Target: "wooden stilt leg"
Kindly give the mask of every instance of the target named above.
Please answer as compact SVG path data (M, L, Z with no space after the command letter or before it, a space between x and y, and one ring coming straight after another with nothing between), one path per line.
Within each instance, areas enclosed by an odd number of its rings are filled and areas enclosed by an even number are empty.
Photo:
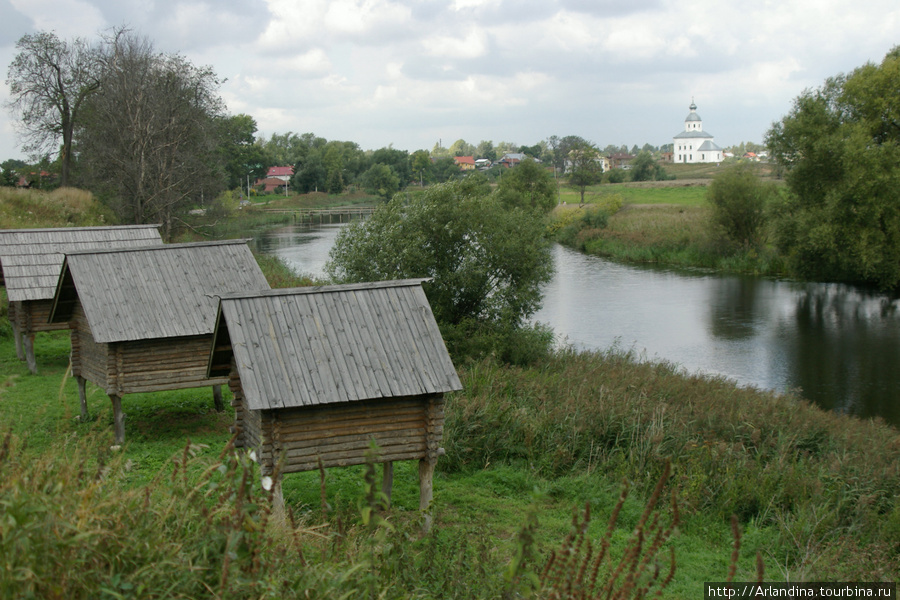
M387 497L387 506L391 505L393 479L393 462L385 462L383 465L382 493Z
M34 351L34 333L30 333L23 336L26 363L29 369L32 374L37 374L37 369Z
M283 477L280 475L274 479L273 484L272 509L272 515L276 522L284 522L286 519L286 515L282 483Z
M426 532L431 529L432 519L430 512L430 505L433 498L433 474L436 460L420 459L419 466L420 504L420 511L424 511L424 521L423 527Z
M23 344L23 333L18 327L14 326L13 327L15 346L17 358L21 361L25 361L25 354Z
M125 440L125 430L124 413L122 412L121 399L118 395L111 395L110 397L113 406L115 433L115 441L116 445L122 445Z
M221 385L214 385L212 389L213 389L213 397L215 410L218 412L222 412L224 410L224 406Z
M79 375L76 378L80 403L81 415L81 421L86 423L89 419L86 395L86 382L85 378Z

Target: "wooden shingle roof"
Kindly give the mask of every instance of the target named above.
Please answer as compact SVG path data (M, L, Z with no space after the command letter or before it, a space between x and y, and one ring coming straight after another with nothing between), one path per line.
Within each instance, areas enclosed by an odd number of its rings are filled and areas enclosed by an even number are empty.
M50 300L54 295L65 253L90 249L119 248L155 245L163 243L158 230L159 225L123 226L0 230L0 282L6 286L9 301Z
M361 284L273 290L258 294L224 296L221 301L209 371L211 377L227 375L233 355L245 398L250 410L308 406L390 397L412 396L453 391L462 388L421 285L424 280L417 279Z
M66 255L51 314L51 322L68 321L77 299L81 302L95 342L105 343L209 334L214 331L219 295L237 292L257 292L270 289L268 284L244 239L227 241L175 244L128 249L77 252Z

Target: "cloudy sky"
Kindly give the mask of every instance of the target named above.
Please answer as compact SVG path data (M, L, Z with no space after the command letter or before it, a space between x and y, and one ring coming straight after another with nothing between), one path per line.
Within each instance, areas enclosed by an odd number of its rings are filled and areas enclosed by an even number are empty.
M768 127L790 110L792 99L807 88L819 87L826 78L881 59L900 39L900 2L889 0L587 0L0 0L0 60L4 75L0 101L9 100L6 73L22 34L53 30L61 39L96 38L102 32L124 24L151 39L159 52L181 53L197 65L210 65L226 82L219 88L231 114L246 113L255 118L261 135L311 132L331 140L356 141L364 150L390 146L411 151L461 139L476 145L481 140L531 145L552 136L578 135L598 144L665 144L681 129L693 97L706 129L722 147L746 141L761 142ZM0 160L22 158L8 110L0 110Z

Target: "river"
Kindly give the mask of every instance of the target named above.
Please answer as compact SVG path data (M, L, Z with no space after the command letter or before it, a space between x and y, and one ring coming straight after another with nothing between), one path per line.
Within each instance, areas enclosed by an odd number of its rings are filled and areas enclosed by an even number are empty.
M724 276L621 265L555 245L553 251L556 274L544 290L544 304L533 320L550 324L561 341L582 349L603 350L615 345L651 360L663 360L680 365L687 371L723 375L739 384L780 391L795 390L824 408L866 417L878 416L900 427L900 405L897 401L900 377L900 300L838 284L801 283L749 277ZM256 235L255 244L259 251L278 255L300 272L322 277L329 252L341 225L282 227Z

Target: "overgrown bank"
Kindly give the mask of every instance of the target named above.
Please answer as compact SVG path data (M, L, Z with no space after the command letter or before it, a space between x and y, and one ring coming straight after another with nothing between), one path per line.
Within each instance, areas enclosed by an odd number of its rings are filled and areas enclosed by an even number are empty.
M729 381L685 374L670 364L649 364L619 352L585 354L562 351L522 367L508 367L492 359L458 363L465 390L448 398L443 459L435 486L435 529L424 537L417 526L415 463L397 464L393 509L381 511L376 474L359 468L293 475L284 480L290 525L277 524L248 456L228 449L230 414L213 411L207 389L126 396L129 442L120 452L110 452L112 410L103 391L90 386L89 403L95 422L78 423L75 384L67 375L69 342L63 333L41 334L36 345L40 374L33 377L16 358L10 336L0 336L0 420L9 436L0 435L0 506L8 518L0 521L0 592L27 597L331 597L446 598L548 597L530 587L534 581L577 581L582 563L562 569L555 580L540 577L553 549L559 552L570 529L572 509L589 505L594 516L586 530L596 549L609 540L611 561L597 575L603 583L611 577L668 461L673 471L656 510L663 533L676 513L665 501L673 491L680 507L681 526L626 597L635 597L660 563L657 585L667 577L670 549L678 567L663 597L695 598L703 582L726 577L732 552L729 516L736 513L743 534L735 579L755 580L757 552L764 559L766 579L895 580L900 573L900 511L897 507L900 441L894 428L819 411L798 399L738 388ZM606 534L606 521L615 510L624 478L632 487L631 497L622 504L617 525Z

